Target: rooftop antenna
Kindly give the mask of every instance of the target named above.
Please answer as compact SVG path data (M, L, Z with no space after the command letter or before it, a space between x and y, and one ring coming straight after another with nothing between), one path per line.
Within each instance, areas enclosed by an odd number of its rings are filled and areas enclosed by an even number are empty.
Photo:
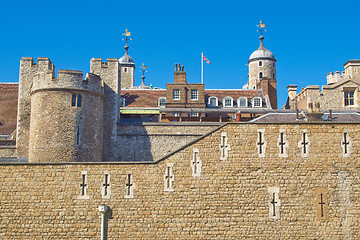
M124 31L126 32L121 34L126 37L122 39L122 40L126 42L126 44L124 48L125 48L127 54L128 52L129 47L128 45L128 41L132 40L132 38L130 38L131 34L132 33L127 30L129 29L127 29Z

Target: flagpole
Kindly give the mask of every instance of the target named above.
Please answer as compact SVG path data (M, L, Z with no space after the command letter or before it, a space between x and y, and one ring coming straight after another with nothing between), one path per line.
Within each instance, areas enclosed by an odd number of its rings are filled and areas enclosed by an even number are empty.
M203 83L203 52L201 52L201 83Z

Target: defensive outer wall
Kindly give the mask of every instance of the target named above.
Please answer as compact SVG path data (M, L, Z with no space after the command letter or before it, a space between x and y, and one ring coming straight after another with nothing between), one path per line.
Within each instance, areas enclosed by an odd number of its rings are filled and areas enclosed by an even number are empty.
M359 123L322 123L267 124L239 123L229 123L156 162L118 163L0 163L1 182L0 189L0 238L8 239L100 239L101 216L97 206L104 204L110 208L106 215L107 239L314 239L360 239L360 166ZM105 174L110 176L107 198L102 194ZM280 154L280 136L283 132L285 154ZM127 179L131 176L131 194L128 196ZM83 174L86 174L86 186L81 186ZM307 154L303 154L303 142L307 143ZM86 187L86 197L82 196L82 187ZM198 164L194 170L194 158ZM259 144L263 147L260 153ZM344 142L344 132L347 137Z

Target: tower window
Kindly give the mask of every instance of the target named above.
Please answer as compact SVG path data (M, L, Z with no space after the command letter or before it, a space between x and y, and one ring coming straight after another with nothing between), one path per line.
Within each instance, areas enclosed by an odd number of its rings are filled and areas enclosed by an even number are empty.
M259 66L262 66L262 61L259 61Z
M127 72L127 68L124 68L124 72Z
M263 73L261 72L260 71L259 76L260 79L263 78Z
M275 79L275 73L273 73L273 79Z
M77 126L76 129L76 145L78 145L79 147L80 143L80 126Z
M81 94L75 95L77 94L72 94L71 101L71 107L81 107L82 105L82 98Z
M82 103L82 98L81 94L78 94L77 103L77 107L81 107Z
M74 107L76 106L76 94L72 94L71 106Z
M275 63L273 63L273 67L275 67Z

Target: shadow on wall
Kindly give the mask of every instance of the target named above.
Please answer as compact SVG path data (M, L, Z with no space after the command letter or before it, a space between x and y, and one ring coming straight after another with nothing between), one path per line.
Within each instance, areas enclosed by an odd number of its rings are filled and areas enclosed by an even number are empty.
M120 124L117 138L118 142L117 146L118 156L119 161L124 162L153 161L154 159L152 152L152 144L150 140L150 137L144 125L143 126L140 119L135 119L137 120L136 124L124 125Z

